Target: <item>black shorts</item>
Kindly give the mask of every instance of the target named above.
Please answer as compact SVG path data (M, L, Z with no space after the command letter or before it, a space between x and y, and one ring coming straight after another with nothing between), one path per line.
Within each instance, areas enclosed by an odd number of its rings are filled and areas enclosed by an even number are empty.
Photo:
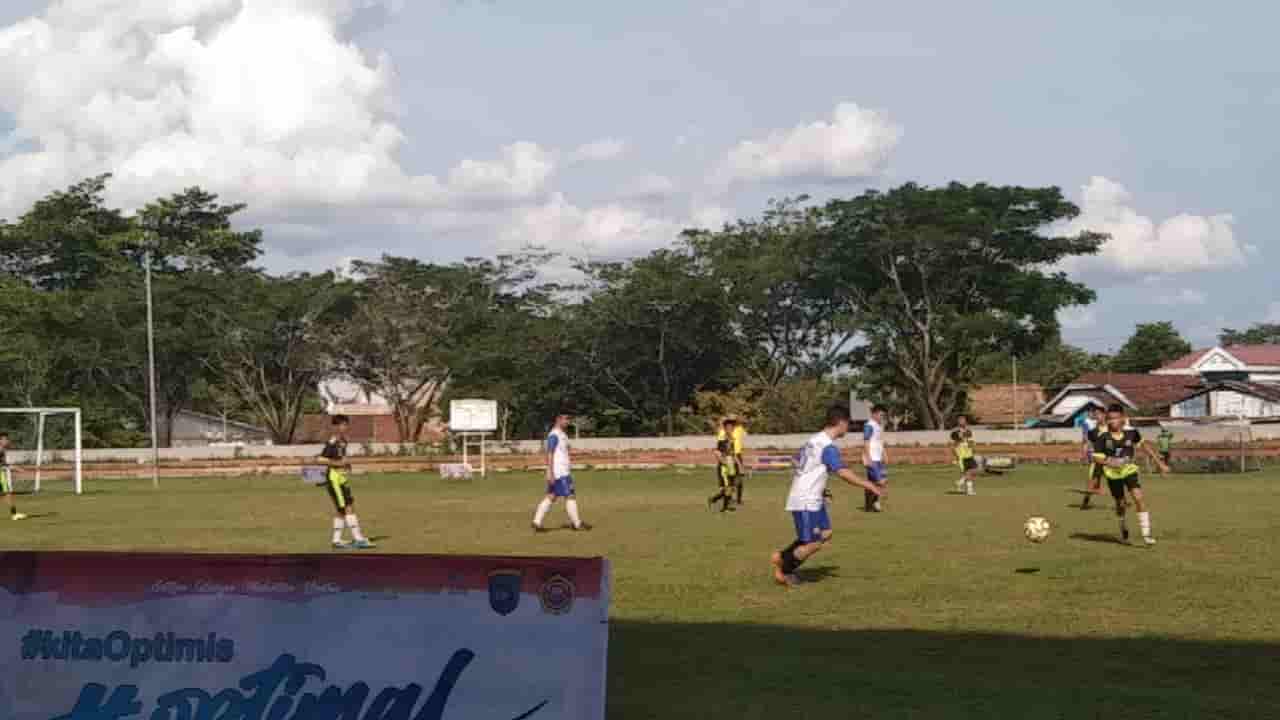
M325 484L327 492L334 504L336 511L341 512L347 509L354 501L354 496L348 482L337 483L333 482L329 482Z
M737 484L739 476L737 467L720 464L717 470L717 478L721 487L732 487Z
M1141 488L1139 475L1136 473L1125 478L1119 479L1108 478L1108 485L1112 496L1117 500L1124 500L1126 490L1130 491Z
M971 458L966 458L961 461L962 467L965 472L969 472L978 469L978 465L975 458L969 457Z

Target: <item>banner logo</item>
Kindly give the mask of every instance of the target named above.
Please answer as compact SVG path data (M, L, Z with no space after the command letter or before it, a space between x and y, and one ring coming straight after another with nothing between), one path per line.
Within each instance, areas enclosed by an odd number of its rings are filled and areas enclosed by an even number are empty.
M575 586L570 580L561 575L554 575L543 584L539 592L542 608L547 614L560 615L566 614L571 610L575 595Z
M491 608L498 614L506 617L516 610L519 604L521 591L522 575L519 570L497 570L489 574L489 600Z

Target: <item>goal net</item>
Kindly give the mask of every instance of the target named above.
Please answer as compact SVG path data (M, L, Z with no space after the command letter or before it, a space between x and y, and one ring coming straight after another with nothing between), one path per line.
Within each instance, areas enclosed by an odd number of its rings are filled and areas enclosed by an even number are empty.
M82 459L82 417L80 408L0 408L0 430L9 436L10 442L5 454L5 464L0 470L15 493L24 494L44 492L83 492Z
M1186 474L1190 473L1209 474L1253 472L1262 469L1263 453L1263 443L1254 438L1251 423L1247 420L1218 420L1198 423L1184 428L1171 427L1172 438L1168 445L1169 465L1174 472ZM1159 442L1155 436L1147 439L1154 444Z

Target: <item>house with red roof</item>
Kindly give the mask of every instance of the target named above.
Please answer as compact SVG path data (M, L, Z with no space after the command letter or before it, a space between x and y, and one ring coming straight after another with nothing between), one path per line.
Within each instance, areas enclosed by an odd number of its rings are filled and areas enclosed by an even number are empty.
M1143 374L1098 372L1081 376L1061 390L1041 408L1039 426L1077 426L1091 407L1105 408L1118 403L1132 414L1150 416L1168 416L1173 404L1186 397L1201 384L1199 378L1178 375L1166 376Z
M1153 372L1153 376L1202 379L1201 385L1171 406L1171 416L1184 418L1217 417L1280 418L1280 345L1236 345L1200 350L1171 362Z

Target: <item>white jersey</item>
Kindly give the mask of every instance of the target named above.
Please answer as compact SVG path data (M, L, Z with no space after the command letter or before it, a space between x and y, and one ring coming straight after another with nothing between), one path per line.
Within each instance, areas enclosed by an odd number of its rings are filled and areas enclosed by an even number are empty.
M883 429L881 425L874 420L868 420L864 426L864 442L869 460L874 463L883 462L884 458L884 450Z
M825 432L820 432L810 438L796 459L795 469L785 509L792 512L801 511L815 512L821 510L825 501L824 497L829 473L838 471L844 468L838 449L829 435Z
M563 430L553 429L547 439L547 450L552 456L552 472L555 479L571 476L571 469L569 449L569 438Z

